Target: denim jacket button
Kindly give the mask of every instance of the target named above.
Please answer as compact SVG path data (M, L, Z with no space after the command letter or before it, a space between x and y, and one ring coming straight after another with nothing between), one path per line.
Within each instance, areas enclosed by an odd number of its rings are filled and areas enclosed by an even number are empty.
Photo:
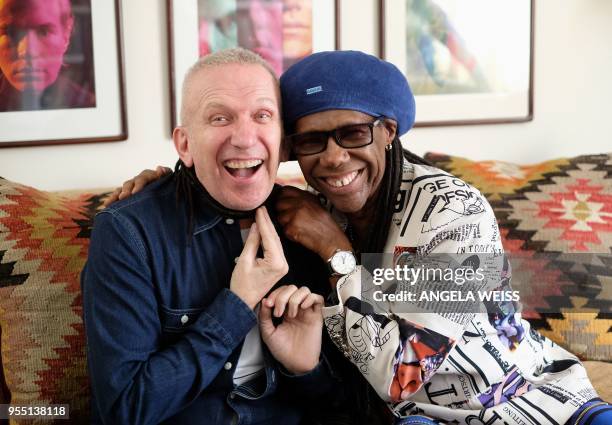
M234 219L230 218L228 218L224 221L226 221L226 224L231 225L234 223Z
M231 362L226 362L224 365L224 369L227 370L231 370L232 366L233 366Z
M180 318L182 324L184 325L185 324L189 321L189 317L185 314L181 317L181 320Z

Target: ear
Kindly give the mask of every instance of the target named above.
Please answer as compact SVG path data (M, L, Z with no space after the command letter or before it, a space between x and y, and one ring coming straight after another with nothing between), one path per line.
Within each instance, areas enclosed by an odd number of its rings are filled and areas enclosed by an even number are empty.
M188 167L193 166L193 157L189 145L188 134L185 128L179 126L174 129L172 137L175 147L180 158L184 164Z
M67 19L64 30L64 52L68 49L74 27L74 18L71 14Z
M397 124L394 120L388 119L387 118L384 122L384 127L388 135L389 141L393 141L397 133Z

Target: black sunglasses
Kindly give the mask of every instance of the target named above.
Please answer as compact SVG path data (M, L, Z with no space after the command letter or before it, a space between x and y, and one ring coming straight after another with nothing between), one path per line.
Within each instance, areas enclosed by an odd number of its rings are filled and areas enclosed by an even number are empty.
M329 138L332 137L336 144L346 149L360 148L368 145L373 142L373 128L384 122L385 118L381 117L370 123L351 124L327 131L316 131L294 134L286 137L286 142L288 142L293 154L297 156L302 156L318 154L326 150Z

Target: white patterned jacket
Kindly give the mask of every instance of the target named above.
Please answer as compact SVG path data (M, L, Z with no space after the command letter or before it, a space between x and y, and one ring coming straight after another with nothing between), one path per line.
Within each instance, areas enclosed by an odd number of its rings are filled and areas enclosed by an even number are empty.
M336 287L338 304L324 308L325 325L334 342L359 369L381 398L386 401L395 415L401 417L413 414L423 414L448 423L476 425L543 424L563 425L581 405L598 396L589 381L584 368L577 358L537 332L512 308L496 315L479 312L455 316L425 312L402 312L401 301L383 303L384 311L373 312L363 297L372 287L362 284L362 274L369 273L360 265L355 272L341 279ZM459 179L436 168L404 162L401 190L385 249L396 266L404 254L424 258L440 253L466 256L476 252L500 257L503 252L498 226L491 207L478 190ZM510 268L504 270L506 282L510 280Z

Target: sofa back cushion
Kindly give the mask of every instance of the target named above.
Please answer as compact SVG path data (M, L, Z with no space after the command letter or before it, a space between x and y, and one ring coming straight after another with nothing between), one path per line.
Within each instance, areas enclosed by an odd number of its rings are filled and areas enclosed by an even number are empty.
M4 399L10 397L12 404L70 404L70 417L75 423L88 422L89 397L84 329L82 319L82 306L79 275L86 260L92 219L95 212L100 206L106 193L80 193L67 196L55 193L41 191L0 178L0 329L0 347L5 384Z
M424 157L435 166L460 177L480 190L488 199L496 215L505 249L518 264L513 261L513 278L524 279L536 286L537 291L521 285L521 297L525 305L524 316L543 334L586 360L599 360L612 361L612 160L611 154L591 155L558 159L530 165L521 165L498 161L475 161L460 157L429 153Z

